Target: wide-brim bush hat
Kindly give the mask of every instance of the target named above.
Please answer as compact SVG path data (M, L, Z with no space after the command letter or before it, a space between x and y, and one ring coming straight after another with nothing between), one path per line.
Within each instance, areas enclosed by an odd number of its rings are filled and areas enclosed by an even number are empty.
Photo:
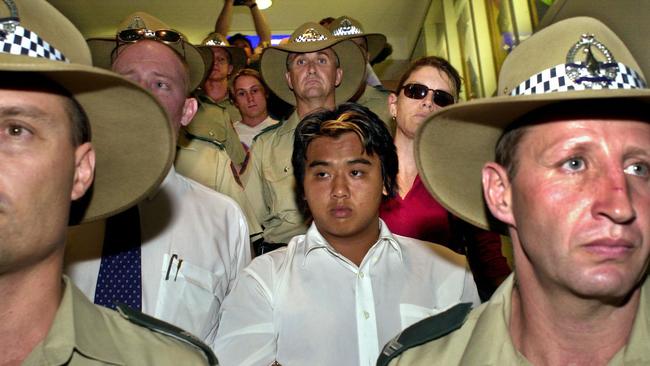
M91 38L87 40L88 46L92 54L94 65L103 68L110 70L115 57L114 52L118 43L118 36L122 31L133 30L142 30L144 35L140 40L148 39L149 40L159 41L169 47L184 59L188 66L190 79L189 91L193 91L201 85L207 75L207 71L211 69L211 57L208 65L204 55L194 46L188 42L186 37L180 32L174 29L159 19L145 12L136 12L124 18L118 26L115 34L107 37ZM180 39L175 42L164 41L164 35L174 36L179 35ZM120 47L129 43L119 42Z
M85 211L80 213L78 219L85 222L113 215L130 207L151 193L162 181L171 166L175 149L172 130L165 111L157 102L154 96L134 83L112 72L92 66L91 55L83 37L70 21L44 0L21 0L0 2L0 18L5 19L0 27L3 31L0 41L0 71L21 74L39 74L53 81L69 92L81 106L87 115L91 129L91 140L96 153L96 168L93 186L83 199L87 204Z
M232 74L234 74L240 69L245 67L247 63L247 57L245 52L242 48L230 45L230 44L225 36L216 32L212 32L207 36L197 48L202 51L210 57L209 65L212 66L212 53L211 48L215 47L222 48L230 55L231 61L231 65L233 66L233 70Z
M260 66L261 73L266 83L273 92L286 102L295 106L295 97L287 82L285 75L287 71L286 62L290 53L305 53L316 52L331 47L338 57L340 67L344 73L340 84L335 91L336 104L345 103L355 94L364 79L366 63L362 53L358 46L350 40L335 37L324 27L316 23L308 22L297 28L292 34L287 43L265 49L261 57Z
M505 128L528 113L540 108L561 102L591 100L622 100L627 99L650 103L650 90L646 89L645 79L637 63L628 49L618 36L600 21L586 17L578 17L561 21L541 30L515 48L504 62L498 79L498 96L457 104L443 109L428 118L418 129L415 139L416 162L422 181L437 200L452 213L472 224L487 229L491 220L483 200L481 180L481 171L484 164L495 159L495 145Z
M386 36L379 33L365 33L361 23L357 20L348 16L341 16L333 21L328 27L330 31L334 36L348 39L360 37L365 38L368 49L369 60L371 63L383 49L387 41Z

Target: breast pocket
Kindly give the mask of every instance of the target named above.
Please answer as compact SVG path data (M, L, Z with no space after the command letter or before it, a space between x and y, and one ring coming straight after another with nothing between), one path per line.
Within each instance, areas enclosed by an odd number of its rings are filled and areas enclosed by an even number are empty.
M218 278L210 271L166 253L163 259L162 277L159 290L155 316L161 319L178 326L204 340L208 341L216 329L219 308L222 300L216 295L219 291L221 281L228 281L224 278Z
M297 210L295 190L296 186L291 163L286 161L278 161L267 166L264 173L267 178L267 183L265 189L265 194L273 213L279 214L287 210Z

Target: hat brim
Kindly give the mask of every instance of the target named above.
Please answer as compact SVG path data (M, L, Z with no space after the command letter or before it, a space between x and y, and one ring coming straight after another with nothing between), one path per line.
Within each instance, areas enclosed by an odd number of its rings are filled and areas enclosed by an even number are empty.
M93 187L84 199L89 204L80 219L84 223L113 215L133 205L156 189L163 180L173 161L174 151L173 133L165 111L156 101L155 97L133 83L111 72L89 66L4 54L0 54L0 68L4 71L38 73L47 77L69 91L82 107L87 115L91 128L91 141L96 153L96 167Z
M188 66L190 75L190 91L193 91L201 85L207 75L206 71L210 69L211 65L207 65L200 51L192 44L185 42L183 46L186 62ZM111 55L116 46L115 38L105 37L88 39L87 43L92 55L93 63L95 66L109 70L111 70ZM173 51L178 52L175 48L170 47ZM162 42L162 44L168 45Z
M365 34L362 36L366 38L368 49L368 56L370 63L374 60L383 49L386 43L387 43L387 39L385 35L377 33L372 33L368 34Z
M347 102L356 92L365 76L365 61L362 53L358 46L350 40L344 40L331 38L325 41L293 43L292 42L279 46L266 48L262 55L260 68L262 76L270 89L284 101L295 106L296 102L292 89L288 86L285 75L287 71L286 64L287 58L290 53L303 53L316 52L331 47L337 55L343 74L342 81L335 91L336 104Z
M632 89L630 90L594 90L562 92L518 97L504 96L475 100L444 108L427 119L419 128L415 137L415 152L416 164L421 178L430 193L450 212L473 225L486 229L499 229L489 224L494 220L485 206L483 198L481 171L486 162L494 161L496 143L506 127L526 114L536 109L560 102L575 100L620 100L627 99L650 103L650 89Z

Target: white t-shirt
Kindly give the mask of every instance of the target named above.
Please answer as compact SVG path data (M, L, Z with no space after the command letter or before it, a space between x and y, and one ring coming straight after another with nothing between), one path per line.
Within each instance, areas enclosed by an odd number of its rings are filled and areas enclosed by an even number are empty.
M251 127L239 121L234 122L233 126L239 136L240 141L249 149L253 141L254 137L258 135L262 130L279 122L268 115L267 118L255 127Z

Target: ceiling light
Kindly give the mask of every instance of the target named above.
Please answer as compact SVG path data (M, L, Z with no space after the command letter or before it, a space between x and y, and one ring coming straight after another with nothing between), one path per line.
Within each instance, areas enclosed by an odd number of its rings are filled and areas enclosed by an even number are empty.
M269 8L272 4L272 0L257 0L256 2L259 9L261 9L261 10Z

